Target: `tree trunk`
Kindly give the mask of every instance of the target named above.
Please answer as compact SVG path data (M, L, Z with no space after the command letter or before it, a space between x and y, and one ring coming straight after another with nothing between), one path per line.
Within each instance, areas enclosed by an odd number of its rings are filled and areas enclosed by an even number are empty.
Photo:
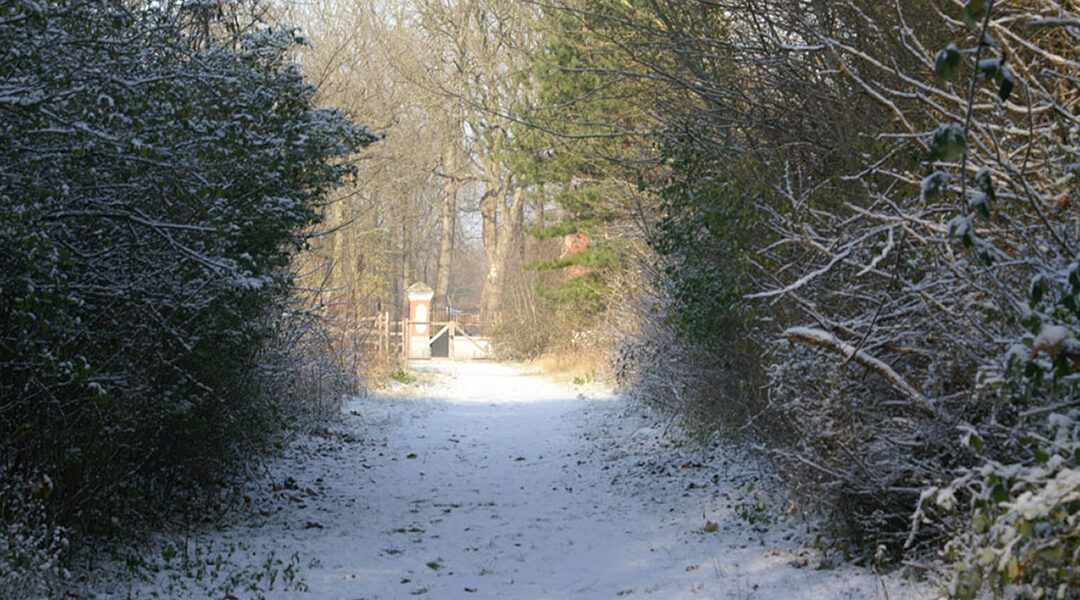
M500 236L498 229L498 214L501 201L505 189L502 178L493 163L485 163L485 178L487 182L487 187L479 203L482 220L482 241L488 270L481 296L480 306L482 319L489 321L493 320L494 315L489 315L488 309L492 304L489 298L492 292L489 282L492 278L492 270L497 268L498 258L498 244Z
M513 192L510 206L506 212L504 227L497 241L494 260L490 263L484 291L484 297L481 310L485 320L499 322L502 318L502 304L506 286L508 270L514 266L513 258L520 256L520 247L523 242L522 229L524 213L524 188L516 187Z
M460 184L456 177L457 173L457 148L453 145L449 145L444 153L443 162L443 168L446 178L443 188L443 200L441 212L441 234L436 275L435 295L433 301L433 308L442 309L449 305L448 293L452 268L452 260L454 252L454 236L456 224L457 196Z
M409 218L411 211L406 211L406 217L403 221L402 226L401 265L401 280L399 304L398 308L406 318L409 313L408 300L406 291L412 283L413 274L411 269L410 258L412 250L412 238L410 229Z

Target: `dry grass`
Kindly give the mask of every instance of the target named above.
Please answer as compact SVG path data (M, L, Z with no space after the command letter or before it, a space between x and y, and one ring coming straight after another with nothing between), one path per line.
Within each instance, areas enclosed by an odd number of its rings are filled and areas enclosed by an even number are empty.
M606 378L610 371L608 359L598 348L585 351L564 351L547 353L529 362L528 364L558 381L572 381L580 383L602 380Z

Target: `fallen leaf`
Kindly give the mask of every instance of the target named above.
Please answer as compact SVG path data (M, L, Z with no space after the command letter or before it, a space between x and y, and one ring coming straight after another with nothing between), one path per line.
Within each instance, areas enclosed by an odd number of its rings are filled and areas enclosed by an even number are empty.
M310 529L314 528L323 529L324 527L323 525L317 522L311 521L307 521L305 527L305 529Z
M415 453L411 453L406 456L407 459L414 459L418 458L418 455Z
M470 593L475 593L477 590L477 588L472 588L467 587L463 589L465 590L463 591Z
M707 521L703 529L707 533L712 533L718 531L719 527L718 523L710 521Z

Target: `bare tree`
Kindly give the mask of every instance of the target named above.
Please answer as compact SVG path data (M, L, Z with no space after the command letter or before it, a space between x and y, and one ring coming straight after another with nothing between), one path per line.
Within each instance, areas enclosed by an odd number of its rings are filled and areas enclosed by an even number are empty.
M488 274L481 302L481 311L489 321L498 319L506 271L515 267L512 260L521 253L508 250L500 252L500 244L519 246L525 242L517 232L522 228L521 197L515 194L513 178L502 156L510 131L516 103L529 93L527 70L530 64L529 53L535 42L535 33L532 28L536 10L531 4L498 0L416 0L416 8L433 45L432 53L446 66L443 79L425 81L424 86L457 105L469 135L466 145L470 153L470 162L476 165L474 175L484 186L479 205L482 222L483 246L488 259Z

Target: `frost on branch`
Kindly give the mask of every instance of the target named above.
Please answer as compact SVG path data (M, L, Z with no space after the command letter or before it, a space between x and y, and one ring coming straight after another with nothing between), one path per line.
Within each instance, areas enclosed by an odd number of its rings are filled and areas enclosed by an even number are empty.
M787 340L809 343L837 353L869 369L882 377L891 384L900 392L923 410L930 411L929 400L913 387L889 366L881 361L869 355L864 351L838 340L831 334L823 330L803 327L788 328L784 333Z
M951 518L960 523L959 533L946 546L947 555L954 561L955 574L949 585L950 596L962 600L975 598L984 585L1007 592L1011 597L1052 598L1072 598L1080 583L1080 540L1077 536L1080 519L1080 430L1077 423L1080 411L1055 413L1029 423L1026 430L1036 438L1021 448L1032 455L1032 460L1010 464L992 460L959 478L943 489L926 494L916 514L917 521ZM966 497L973 510L969 526L962 525L963 517L954 513L954 506L939 500L945 495ZM938 507L928 504L930 498L937 498Z
M1035 450L1024 445L1037 420L1076 404L1080 363L1080 279L1075 270L1080 250L1079 121L1076 116L1080 34L1075 6L1049 1L944 3L942 13L905 3L822 3L821 13L849 26L840 32L806 20L802 2L754 0L735 15L729 39L710 45L704 35L677 41L725 56L751 89L742 97L731 97L722 75L707 83L689 77L707 109L682 112L672 126L695 132L700 160L677 174L661 236L677 266L670 270L687 298L724 298L707 309L687 301L687 322L699 327L735 323L738 337L719 326L712 328L717 364L747 347L760 349L741 376L760 392L730 395L724 415L747 415L734 427L755 436L805 500L819 501L854 538L909 553L932 552L966 524L928 517L909 540L909 520L923 489L942 489L988 460L1009 466L1035 462ZM960 516L972 508L972 495L959 489L940 498ZM768 22L777 39L749 35L756 18ZM979 443L964 444L956 428L968 427ZM737 289L741 303L727 300Z

